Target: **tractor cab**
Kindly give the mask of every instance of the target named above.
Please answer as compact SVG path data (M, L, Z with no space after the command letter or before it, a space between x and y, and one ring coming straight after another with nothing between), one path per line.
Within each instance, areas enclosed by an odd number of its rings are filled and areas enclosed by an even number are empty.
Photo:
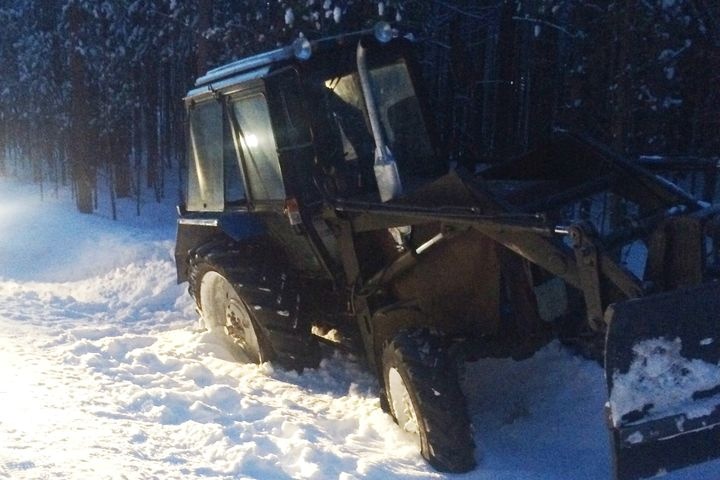
M188 188L185 208L190 212L217 212L237 208L255 210L284 209L288 200L304 207L326 196L348 198L360 195L372 199L378 188L372 169L377 145L374 137L380 136L396 161L401 177L438 175L444 172L444 163L439 161L431 134L432 130L415 87L415 75L407 39L392 39L383 44L370 36L357 34L304 45L293 49L288 47L245 59L211 71L199 79L186 98L189 126ZM364 92L358 68L358 50L364 51L365 63L359 66L367 70L373 105L381 131L373 132L368 110L369 100Z
M389 199L378 189L377 154L392 155L395 192L401 181L405 192L447 172L446 162L438 156L432 125L418 90L410 40L394 37L392 29L382 27L371 30L312 42L301 38L293 45L244 59L213 70L200 78L185 100L188 117L188 174L185 204L181 206L179 256L204 240L210 230L200 227L202 223L215 222L221 231L235 239L260 231L265 232L287 253L296 269L335 281L342 277L338 247L321 216L323 205L343 199L377 202ZM184 259L178 258L178 279L187 279Z

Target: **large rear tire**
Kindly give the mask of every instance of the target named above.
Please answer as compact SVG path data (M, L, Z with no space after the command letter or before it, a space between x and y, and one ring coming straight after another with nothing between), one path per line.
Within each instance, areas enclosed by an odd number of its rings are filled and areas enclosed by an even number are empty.
M202 276L200 288L200 296L202 304L202 319L206 328L211 331L220 333L235 357L248 362L258 364L272 360L275 356L251 311L239 296L230 282L218 272L210 270Z
M458 473L469 471L475 467L474 450L471 427L457 373L457 366L450 359L442 338L426 330L402 331L385 345L382 356L382 368L385 396L384 406L404 430L416 436L422 456L438 471Z
M205 251L192 257L189 266L189 289L197 304L204 327L223 336L231 352L238 360L259 363L271 361L284 368L301 371L305 368L316 368L321 358L318 342L312 334L310 324L305 317L296 280L283 271L273 272L251 262L238 262L238 256L242 253L220 244L216 249L209 248Z

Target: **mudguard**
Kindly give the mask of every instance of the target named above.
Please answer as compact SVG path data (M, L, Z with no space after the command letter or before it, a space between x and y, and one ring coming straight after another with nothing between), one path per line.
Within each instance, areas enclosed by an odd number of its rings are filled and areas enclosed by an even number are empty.
M631 300L609 306L605 314L608 325L605 365L609 401L607 407L614 452L616 478L622 480L651 477L662 472L701 462L720 455L720 283L714 282Z

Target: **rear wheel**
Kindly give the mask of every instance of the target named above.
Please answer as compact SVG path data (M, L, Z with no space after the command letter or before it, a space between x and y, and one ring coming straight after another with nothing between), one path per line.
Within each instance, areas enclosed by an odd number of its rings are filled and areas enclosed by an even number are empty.
M200 288L200 296L202 308L202 318L207 329L224 335L231 350L235 356L253 363L260 363L271 360L274 355L251 311L239 296L230 282L218 272L210 270L202 276Z
M301 294L300 280L288 270L282 268L283 262L279 260L269 267L266 262L264 250L254 249L252 245L240 248L236 245L220 243L203 248L190 258L189 269L189 289L201 312L202 322L207 329L215 331L224 337L231 351L239 360L257 363L272 361L285 368L301 371L305 368L316 368L320 360L320 351L316 338L312 335Z
M416 437L422 456L437 470L445 472L466 472L475 467L474 446L464 397L459 384L456 366L450 359L442 338L432 334L425 329L400 333L387 343L383 351L382 366L386 402L385 406L404 430Z

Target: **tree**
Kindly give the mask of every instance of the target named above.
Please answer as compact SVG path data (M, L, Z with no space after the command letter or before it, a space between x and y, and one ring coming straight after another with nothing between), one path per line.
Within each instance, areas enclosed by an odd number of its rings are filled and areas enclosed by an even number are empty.
M629 154L664 153L717 154L720 93L706 86L717 83L720 66L719 9L708 0L598 0L592 3L563 0L201 0L182 2L170 0L67 0L50 4L38 0L1 0L0 62L0 174L25 175L41 185L72 183L80 210L94 211L99 192L112 198L135 196L140 213L143 193L149 187L157 201L165 196L166 174L184 161L184 114L181 100L196 77L214 66L289 43L301 35L311 39L371 27L378 19L388 20L415 37L439 136L450 156L471 168L477 163L495 162L533 147L558 126L586 132Z
M70 41L69 65L70 87L70 101L69 110L70 116L69 135L71 174L75 188L77 209L83 213L91 213L94 209L93 195L95 190L95 159L92 154L91 135L88 128L93 124L93 117L90 105L91 94L86 75L83 38L82 40L83 24L87 21L86 12L76 3L71 1L66 8Z

